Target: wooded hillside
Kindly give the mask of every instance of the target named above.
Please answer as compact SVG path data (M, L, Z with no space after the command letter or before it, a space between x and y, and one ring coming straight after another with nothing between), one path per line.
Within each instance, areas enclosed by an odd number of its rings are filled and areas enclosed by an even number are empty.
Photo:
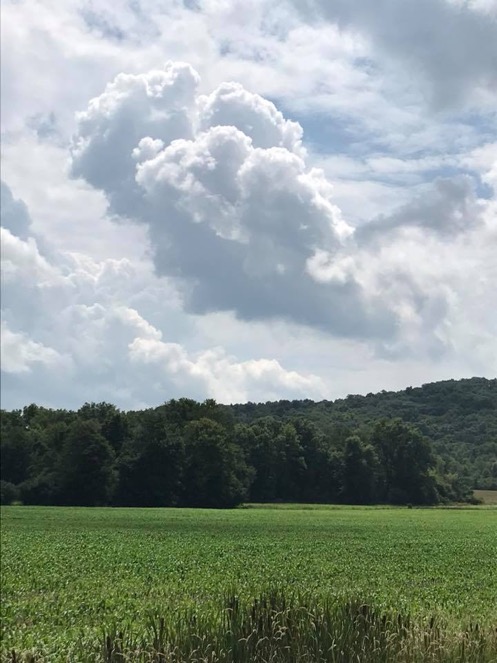
M313 402L309 400L268 402L264 404L246 404L231 406L237 420L247 422L267 415L285 419L297 416L304 416L312 421L322 432L327 433L343 426L350 428L361 428L369 426L379 419L397 417L414 426L433 443L435 452L444 460L445 471L465 477L474 488L487 489L497 489L497 379L476 378L444 381L426 384L417 388L410 387L402 391L370 393L365 396L353 395L334 401Z
M184 397L144 411L123 412L109 403L86 403L78 411L54 410L32 404L18 411L2 412L1 459L1 503L17 501L34 504L231 507L246 501L262 502L285 501L289 502L431 504L469 499L474 488L497 488L497 380L478 379L442 382L400 392L352 396L333 402L292 401L224 406L207 399L203 404Z

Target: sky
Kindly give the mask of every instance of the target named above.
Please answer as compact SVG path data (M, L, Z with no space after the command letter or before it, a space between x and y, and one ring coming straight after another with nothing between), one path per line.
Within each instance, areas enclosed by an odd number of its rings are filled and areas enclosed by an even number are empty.
M210 0L5 0L2 4L2 180L1 197L2 301L2 407L10 409L33 403L55 408L78 408L85 402L110 402L125 410L155 406L174 397L213 398L223 403L308 398L318 400L403 388L438 380L497 376L497 0Z

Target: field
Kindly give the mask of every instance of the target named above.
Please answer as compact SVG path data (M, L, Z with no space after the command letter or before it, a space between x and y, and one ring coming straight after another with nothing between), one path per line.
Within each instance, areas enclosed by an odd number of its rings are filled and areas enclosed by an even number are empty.
M331 622L352 623L367 645L371 639L366 630L382 624L399 636L398 646L414 648L409 656L392 649L390 658L385 654L357 660L497 661L497 510L492 508L443 509L331 508L250 508L224 511L157 509L7 507L2 510L2 660L28 660L30 651L38 661L125 661L124 649L133 660L233 660L350 660L346 657L291 653L289 644L285 656L266 651L278 633L302 633L314 629L313 644L318 647L318 626L329 635ZM264 634L258 655L227 652L226 633L243 635L249 627ZM447 657L415 653L415 646L431 647L427 633L445 642ZM400 644L401 639L413 640L408 645ZM467 657L456 659L456 651Z
M474 493L475 497L480 500L483 504L490 505L497 505L497 490L475 490Z

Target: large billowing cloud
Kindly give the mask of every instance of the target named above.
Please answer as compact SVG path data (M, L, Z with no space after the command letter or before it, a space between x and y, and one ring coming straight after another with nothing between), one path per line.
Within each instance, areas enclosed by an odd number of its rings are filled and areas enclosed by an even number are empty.
M169 62L163 70L132 76L121 75L79 116L80 128L73 144L73 172L106 192L112 212L146 224L151 239L157 274L177 277L189 310L199 313L229 309L245 320L280 318L320 329L332 335L369 339L386 348L396 347L406 328L430 338L445 321L451 301L450 273L433 282L431 270L418 263L427 246L437 255L458 244L459 236L478 231L484 226L483 215L487 202L478 200L470 177L439 178L432 187L390 216L377 218L354 231L333 201L333 188L321 171L308 166L299 124L286 120L270 102L236 84L224 84L207 96L194 94L200 77L186 64ZM120 167L102 171L97 164L117 162Z
M192 311L232 310L245 319L281 317L347 336L383 336L393 332L394 321L387 308L372 295L366 296L356 281L324 285L314 279L305 266L317 249L338 252L347 242L352 231L332 201L332 187L320 171L307 166L301 142L302 130L298 124L284 119L272 103L233 84L225 84L208 96L191 96L191 86L198 78L188 65L170 62L162 73L154 71L140 76L119 76L98 99L91 100L88 112L80 114L80 128L73 147L73 172L107 192L111 211L148 224L157 272L182 279L186 301ZM183 127L184 136L169 133L169 117L178 113L190 120ZM95 163L114 163L119 161L119 170L101 173ZM139 111L136 107L136 89L140 91ZM157 111L157 98L161 98L161 112ZM163 126L160 121L161 113L166 118Z
M121 74L109 85L101 96L92 100L87 111L79 115L78 136L73 148L73 171L75 175L81 174L94 186L113 193L130 184L132 150L144 136L152 136L158 140L169 142L174 139L189 137L192 133L192 119L191 114L198 77L197 73L187 64L178 64L151 72L146 76Z

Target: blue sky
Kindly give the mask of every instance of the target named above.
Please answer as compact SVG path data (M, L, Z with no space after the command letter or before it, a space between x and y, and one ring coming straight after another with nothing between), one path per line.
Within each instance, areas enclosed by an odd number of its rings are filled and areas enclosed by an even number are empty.
M2 4L2 401L7 409L35 402L54 407L77 407L85 401L110 401L124 408L146 407L180 395L234 402L290 398L328 398L415 385L434 380L497 374L496 254L497 242L497 1L491 0L377 0L372 11L370 0L255 0L158 1L24 0Z

